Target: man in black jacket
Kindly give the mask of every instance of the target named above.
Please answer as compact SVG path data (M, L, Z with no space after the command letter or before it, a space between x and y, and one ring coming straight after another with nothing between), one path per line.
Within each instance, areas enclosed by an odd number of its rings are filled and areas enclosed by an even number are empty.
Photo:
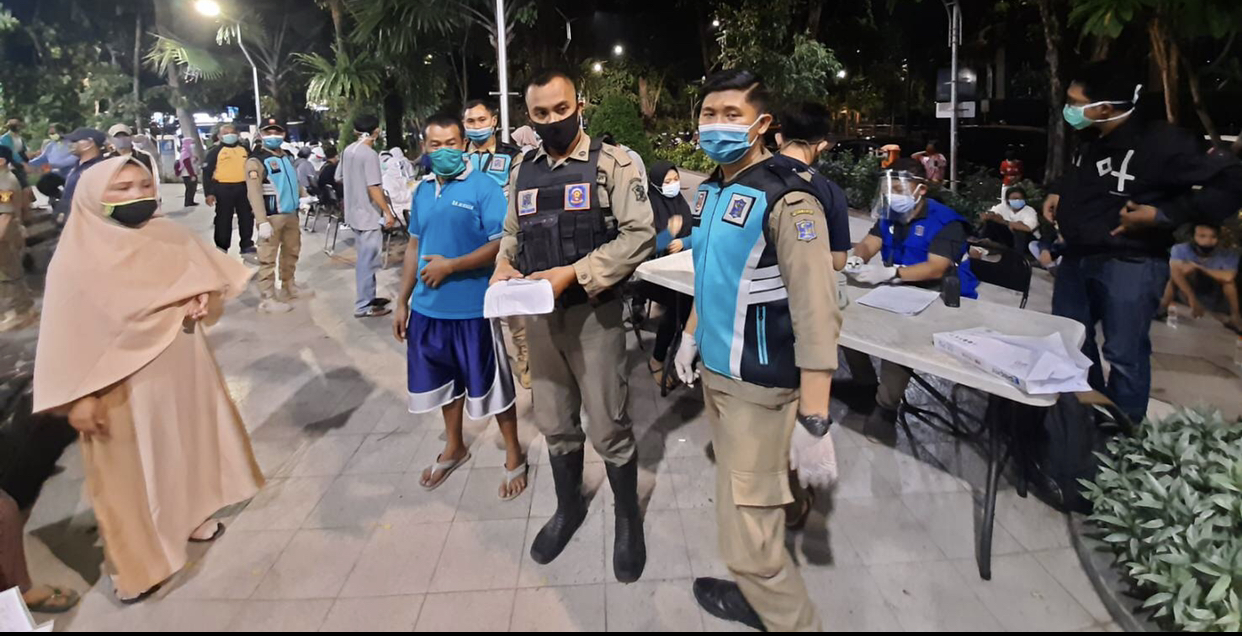
M1090 380L1136 422L1146 415L1151 381L1151 345L1149 329L1169 277L1169 251L1176 227L1199 220L1219 224L1242 209L1242 163L1222 153L1207 154L1193 135L1162 122L1142 122L1134 113L1142 87L1118 64L1098 62L1084 66L1068 88L1064 119L1082 134L1082 142L1064 176L1055 184L1043 207L1046 220L1056 223L1065 242L1064 257L1056 277L1052 313L1078 320L1088 328L1084 351L1093 361ZM1103 323L1103 357L1110 362L1110 373L1106 384L1094 333L1096 323Z
M240 250L243 255L257 252L253 241L254 217L247 195L245 175L245 162L251 156L246 144L241 143L234 124L223 124L219 130L220 143L209 150L202 166L202 179L207 206L216 207L214 240L218 248L225 252L229 250L232 238L233 216L237 217Z

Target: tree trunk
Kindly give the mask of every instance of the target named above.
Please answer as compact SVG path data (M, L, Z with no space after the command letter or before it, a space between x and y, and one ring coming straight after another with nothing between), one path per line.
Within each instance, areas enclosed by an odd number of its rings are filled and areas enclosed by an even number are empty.
M390 86L387 94L383 100L383 107L386 137L385 142L388 147L399 147L404 150L406 146L403 121L404 107L404 100L399 90L394 86Z
M1061 57L1063 34L1063 25L1059 11L1061 3L1059 0L1037 0L1043 28L1046 49L1045 56L1049 72L1049 100L1050 108L1048 120L1046 157L1044 182L1049 183L1060 176L1064 169L1066 136L1062 113L1065 97L1065 89L1061 73Z
M1184 65L1194 107L1199 118L1211 140L1212 146L1216 148L1222 148L1223 144L1219 133L1202 99L1201 90L1198 71L1187 57L1182 59Z
M135 25L132 82L132 89L135 112L135 132L142 130L143 124L141 115L142 111L140 99L140 72L142 60L141 47L142 19L142 14L140 11L135 13Z
M1161 17L1154 17L1148 24L1148 31L1153 58L1159 70L1163 89L1167 120L1171 123L1177 123L1179 111L1179 50L1177 42L1172 38L1168 28L1167 20Z
M175 65L170 65L167 71L167 81L171 94L171 101L175 109L178 121L182 130L182 134L191 138L193 143L193 152L200 160L205 157L205 152L188 106L188 102L181 88L180 69ZM171 23L172 13L169 0L156 0L153 4L157 32L164 33L174 33Z
M1101 61L1108 58L1113 39L1103 36L1095 36L1093 46L1092 61Z
M342 4L342 0L328 0L329 7L334 27L335 37L335 41L338 53L345 53L344 20L344 13Z
M822 0L811 0L806 25L806 34L813 39L818 39L820 28L822 14L823 4Z
M696 14L696 22L698 27L703 69L703 75L709 74L714 66L711 53L712 49L711 42L712 34L709 30L708 16L705 15L703 9L703 3L699 2L692 2L695 8Z

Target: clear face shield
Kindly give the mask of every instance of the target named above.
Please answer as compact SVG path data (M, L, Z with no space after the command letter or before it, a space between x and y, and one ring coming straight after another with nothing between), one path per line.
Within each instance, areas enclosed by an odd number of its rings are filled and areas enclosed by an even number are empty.
M907 223L913 218L927 190L926 180L907 171L885 170L881 175L876 195L873 200L872 217L878 220L886 220L894 222Z

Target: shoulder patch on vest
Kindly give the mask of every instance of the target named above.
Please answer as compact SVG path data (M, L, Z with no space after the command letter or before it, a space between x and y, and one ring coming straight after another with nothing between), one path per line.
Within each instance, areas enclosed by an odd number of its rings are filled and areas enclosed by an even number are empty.
M507 157L502 155L496 155L491 160L486 171L493 172L501 172L505 171L507 163L506 161Z
M259 171L255 170L250 170L248 176L248 178L253 179L257 179L261 176L260 175Z
M733 193L728 203L722 218L725 222L741 227L745 225L747 219L756 201L755 197L738 193Z
M814 220L810 219L806 219L795 222L795 226L797 231L797 240L808 242L816 239L817 237Z
M519 191L518 196L518 215L523 216L533 214L537 212L537 202L538 188Z
M591 206L590 199L590 184L587 183L567 184L564 190L564 209L567 211L578 211L589 210Z
M638 202L645 202L648 200L646 187L642 183L641 179L634 179L631 183L631 190L633 191L635 198Z

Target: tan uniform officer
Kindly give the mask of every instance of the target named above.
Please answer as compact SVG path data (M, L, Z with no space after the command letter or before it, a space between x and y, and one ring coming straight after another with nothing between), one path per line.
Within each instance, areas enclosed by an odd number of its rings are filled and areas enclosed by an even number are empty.
M585 442L588 437L604 461L616 502L616 533L613 562L616 579L626 582L640 578L646 558L637 491L637 462L635 442L626 410L627 392L626 346L620 294L613 288L628 277L654 249L653 219L641 172L624 151L592 139L581 129L580 104L573 81L561 72L546 72L533 78L525 92L527 111L543 145L527 154L511 179L508 213L493 282L519 277L550 280L559 301L554 313L526 320L535 418L547 441L558 500L557 512L535 539L530 554L537 563L547 563L558 557L588 513L581 492ZM579 413L584 406L590 424L584 430Z
M701 353L705 402L712 424L717 473L716 506L720 552L737 583L703 577L694 582L695 599L712 615L770 631L820 631L820 622L800 575L785 548L785 506L793 501L789 480L791 466L805 485L827 486L835 477L835 457L827 430L830 382L836 365L841 316L835 293L836 280L824 210L810 187L809 174L796 172L770 155L760 141L772 118L765 112L767 96L761 81L748 71L730 69L705 80L700 117L700 145L720 167L699 187L693 212L695 307L674 363L686 384L695 382L694 358Z
M300 254L301 240L298 210L300 199L305 193L298 180L291 156L282 150L285 129L274 120L269 120L261 130L262 144L246 162L247 195L257 223L259 269L257 278L261 299L259 310L268 313L284 313L293 308L286 302L311 295L308 291L298 289L295 280L296 265ZM278 260L281 286L278 297L276 288L276 271Z

